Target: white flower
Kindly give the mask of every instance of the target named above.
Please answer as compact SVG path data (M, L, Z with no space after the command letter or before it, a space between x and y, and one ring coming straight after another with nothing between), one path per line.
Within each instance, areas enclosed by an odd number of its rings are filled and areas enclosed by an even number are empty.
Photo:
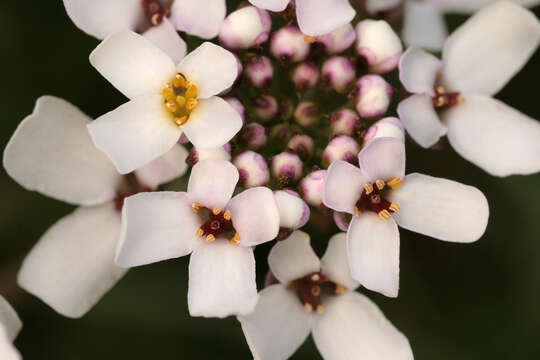
M120 175L106 156L94 146L86 128L90 119L78 109L64 100L49 96L45 96L38 99L33 113L22 121L6 147L3 160L5 169L12 178L28 190L35 190L47 196L81 206L54 224L41 238L25 259L18 275L19 285L42 300L64 316L81 317L124 275L125 270L114 265L114 255L120 232L121 219L119 210L125 193L131 194L138 190L128 184L126 177ZM133 175L147 191L156 188L158 184L169 181L185 172L187 151L177 144L164 156L136 171Z
M221 160L206 160L199 162L193 167L186 192L169 192L143 193L127 198L123 210L121 241L117 250L116 263L123 267L138 266L190 254L188 304L191 316L223 317L233 314L245 314L251 312L257 301L257 293L255 279L255 261L252 247L276 238L279 230L279 214L271 190L263 187L251 188L231 198L239 178L237 169L229 162Z
M366 360L413 360L413 355L407 338L389 322L375 304L366 297L354 291L358 287L358 283L350 277L349 268L347 262L345 233L339 233L330 239L326 252L320 261L311 247L309 236L301 231L296 231L286 240L277 243L271 251L268 260L271 271L280 283L268 287L261 291L258 303L252 314L238 317L248 344L255 360L284 360L292 356L311 332L318 349L324 359L331 360L361 359Z
M22 328L22 323L16 312L6 300L0 294L0 359L5 360L20 360L21 358L19 353L12 343Z
M417 48L409 48L400 61L400 79L406 89L415 94L400 103L398 107L399 116L410 136L423 147L430 147L446 134L451 145L461 156L495 176L505 176L515 174L530 174L540 171L540 123L491 97L502 89L530 58L540 43L540 23L531 12L511 3L502 1L489 6L481 10L453 33L444 44L442 61Z
M397 297L399 285L399 232L397 226L445 241L464 243L474 242L482 236L487 225L489 210L485 196L476 188L449 180L415 173L405 176L405 145L399 138L381 137L371 141L359 154L360 169L344 161L335 161L328 169L323 196L324 205L334 210L354 215L347 231L348 253L352 276L368 289L393 297Z
M90 54L90 62L112 84L131 100L97 119L88 126L91 135L97 147L107 153L120 173L128 173L162 155L175 145L183 131L197 149L218 148L230 140L242 127L242 118L230 104L216 95L230 87L236 79L238 70L237 60L231 52L211 43L205 42L187 56L176 66L168 56L143 37L130 31L122 31L107 38Z

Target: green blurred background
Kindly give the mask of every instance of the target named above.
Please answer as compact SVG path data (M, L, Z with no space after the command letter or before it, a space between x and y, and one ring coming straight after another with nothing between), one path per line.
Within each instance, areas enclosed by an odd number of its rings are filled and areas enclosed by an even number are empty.
M488 229L483 238L475 244L465 245L446 243L401 230L401 287L399 299L392 299L365 291L383 310L389 319L409 337L416 359L540 359L540 221L540 175L493 178L462 159L448 146L439 151L423 151L410 142L408 148L408 172L418 171L478 186L488 197L491 213ZM17 287L15 278L22 259L43 232L59 218L72 211L72 207L21 188L1 170L2 197L0 212L0 292L14 305L25 325L15 343L26 359L146 359L150 358L247 359L251 357L238 323L233 317L224 320L189 317L186 307L188 257L133 269L85 318L74 320L62 317L38 300ZM2 78L1 95L3 106L0 139L2 149L20 121L32 111L36 98L44 94L55 95L69 100L94 117L113 109L126 100L88 64L88 54L99 42L75 28L65 13L61 1L22 1L3 1L0 20L5 29L0 33ZM497 97L532 117L540 120L540 107L537 87L540 73L540 52L537 52L525 68ZM310 339L292 358L297 359L321 359ZM259 279L264 275L266 255L271 245L267 244L257 249ZM448 19L454 28L466 18L451 15ZM324 249L326 238L314 238L316 242Z

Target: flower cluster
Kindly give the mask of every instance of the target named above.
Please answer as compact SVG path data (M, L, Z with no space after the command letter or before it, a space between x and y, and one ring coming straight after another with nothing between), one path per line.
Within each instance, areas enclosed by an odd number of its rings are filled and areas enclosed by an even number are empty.
M3 165L10 176L25 188L80 207L48 229L22 263L17 284L65 316L76 318L85 314L133 267L189 255L188 310L191 316L218 317L237 316L254 359L277 360L290 358L310 333L324 359L413 359L408 339L391 324L373 302L355 290L360 286L393 298L399 294L400 227L444 241L469 244L483 237L489 218L488 200L477 187L406 170L406 136L426 149L439 145L444 134L456 152L494 177L540 172L540 123L492 97L521 69L540 44L540 23L530 11L509 1L319 0L251 0L232 10L225 0L63 0L68 15L81 30L103 41L90 53L90 64L127 98L127 102L93 120L67 101L48 95L38 99L33 113L21 122L4 151ZM11 342L22 325L13 310L0 297L0 358L19 359ZM272 241L265 287L257 292L255 247ZM448 37L441 15L443 11L474 11L489 2ZM324 256L320 259L312 249L310 237L320 221L332 224ZM172 181L185 175L187 187ZM442 60L427 51L442 49Z

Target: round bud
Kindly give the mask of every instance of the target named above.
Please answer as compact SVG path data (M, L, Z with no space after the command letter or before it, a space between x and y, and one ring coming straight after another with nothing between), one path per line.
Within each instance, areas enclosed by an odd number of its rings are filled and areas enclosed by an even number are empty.
M233 163L237 168L239 172L239 184L247 188L267 185L270 179L270 172L266 161L263 156L251 150L247 150L239 154L233 159Z
M287 144L287 148L292 151L299 155L300 158L304 161L308 159L314 154L315 148L315 144L312 138L307 135L301 134L297 134L292 137Z
M322 205L322 201L324 186L324 182L327 174L327 170L317 170L312 172L302 179L300 183L300 189L304 199L307 203L315 207L318 207Z
M268 40L271 27L271 18L267 12L252 6L246 6L233 12L226 17L222 25L219 35L220 42L225 47L232 50L243 50L263 44Z
M341 135L354 136L356 132L360 126L360 119L356 112L352 110L348 109L342 109L342 110L332 113L330 117L330 123L332 131L333 136Z
M320 79L319 70L316 64L312 62L305 62L297 65L291 72L291 79L296 86L297 92L304 93L309 90L315 87Z
M275 31L270 41L270 51L272 55L283 63L288 64L305 60L309 54L310 48L310 44L304 40L304 36L296 26L287 26Z
M244 124L246 121L246 112L245 108L241 102L237 98L233 97L228 97L223 100L226 100L240 115Z
M276 99L270 95L260 95L253 99L253 114L260 120L264 122L268 121L272 119L278 115L279 111L279 107Z
M344 212L340 212L334 211L333 214L333 218L336 225L340 230L347 232L348 230L349 225L352 219L352 215Z
M252 85L259 88L267 88L271 86L274 74L274 66L272 62L268 57L264 56L255 56L246 61L244 72L245 77L250 83Z
M313 102L306 101L298 104L297 108L295 109L294 116L295 121L302 126L306 128L310 128L314 127L318 124L321 117L321 112L319 106Z
M326 147L323 152L322 159L322 165L327 168L331 163L337 160L342 160L358 166L358 161L357 156L360 151L360 147L358 143L353 138L343 135L335 137L330 141Z
M231 161L231 146L229 142L223 146L218 148L210 149L198 149L194 147L190 150L189 154L185 162L192 167L194 165L200 161L209 160L222 160Z
M353 44L356 39L356 32L351 24L346 24L330 33L317 37L316 41L322 45L327 53L332 54L338 54L343 52L349 48Z
M351 84L353 83L356 76L356 72L352 62L348 58L341 56L333 56L325 61L322 66L322 75L325 86L329 87L340 93L345 93Z
M371 125L366 133L364 137L364 147L371 141L376 138L383 137L393 137L405 141L405 133L404 126L398 118L392 117L388 117L380 120Z
M248 148L252 150L258 150L264 147L267 143L268 138L267 136L265 127L257 123L251 123L244 126L240 134L240 138L243 143Z
M285 151L277 155L275 155L272 159L271 169L273 177L279 181L280 186L285 187L289 186L297 181L301 178L303 171L303 162L297 154L290 152Z
M354 91L354 96L353 100L359 115L363 118L372 118L382 116L387 112L393 95L393 88L381 75L371 74L360 77L356 83Z
M357 38L356 43L356 50L359 56L363 57L367 64L369 71L381 74L394 70L397 66L402 53L403 49L400 39L387 22L380 20L368 20L360 21L356 27Z

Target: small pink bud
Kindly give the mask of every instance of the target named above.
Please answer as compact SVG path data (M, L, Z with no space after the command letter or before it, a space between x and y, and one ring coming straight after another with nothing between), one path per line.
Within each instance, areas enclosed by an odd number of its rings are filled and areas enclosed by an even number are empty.
M265 127L257 123L251 123L244 126L241 132L240 137L241 141L246 145L246 147L252 150L258 150L264 147L267 143L268 138L266 134L266 130Z
M221 44L225 47L232 50L243 50L263 44L268 40L271 27L271 19L269 14L265 11L252 6L245 6L233 12L226 17L220 30L219 37Z
M260 120L264 122L268 121L272 119L278 115L279 111L279 107L276 99L270 95L261 95L254 98L253 103L253 112L256 117Z
M352 110L348 109L342 109L342 110L332 113L330 117L330 122L333 136L341 135L354 136L359 128L360 126L360 119L356 112Z
M233 97L228 97L223 100L226 100L238 113L241 116L244 123L246 122L246 112L245 108L241 102L237 98Z
M315 144L312 138L307 135L301 134L297 134L292 137L289 141L287 146L289 150L294 152L299 155L302 160L307 160L314 154L315 148Z
M371 125L366 133L364 137L364 147L371 141L376 138L383 137L393 137L405 141L405 131L403 125L399 119L394 117L388 117L380 120Z
M239 154L233 159L233 163L237 168L239 172L239 184L247 188L267 185L270 179L270 172L266 161L263 156L251 150L247 150Z
M190 150L189 154L186 160L186 163L191 166L192 166L200 161L207 160L222 160L231 161L231 146L229 142L223 146L218 148L212 149L198 149L194 147Z
M301 178L303 171L303 162L297 154L290 152L286 151L274 156L272 159L271 169L273 177L278 180L280 186L285 187L289 186L297 181Z
M352 84L356 76L356 72L352 62L348 58L341 56L333 56L325 61L322 66L322 75L325 86L329 87L340 93L345 93Z
M374 20L369 19L359 22L356 28L357 37L356 46L356 50L358 55L364 58L367 63L369 71L381 74L394 70L397 66L402 53L403 49L400 39L387 22L380 20Z
M246 78L250 83L252 85L259 88L267 88L271 86L274 74L274 66L269 58L265 56L256 56L251 58L247 61L245 65L244 74Z
M343 135L335 137L330 141L325 149L324 149L322 157L322 165L327 168L331 163L337 160L341 160L346 161L358 166L358 161L357 156L360 151L360 147L358 143L353 138Z
M302 33L296 26L291 25L282 28L273 33L270 43L270 51L272 55L283 63L288 64L305 60L309 54L310 48L310 43L306 42Z
M304 93L309 90L315 87L320 79L319 70L316 64L312 62L305 62L297 65L291 72L291 79L296 86L297 92Z
M318 207L322 205L322 199L324 187L324 182L327 174L327 170L317 170L312 172L302 179L300 183L300 189L304 199L307 203L313 206Z
M338 54L343 52L349 48L353 44L356 39L356 32L351 24L347 24L330 33L317 37L316 41L322 45L327 53L332 54Z
M392 87L381 75L371 74L360 77L356 83L353 95L355 96L353 100L360 116L364 118L372 118L382 116L387 112L389 106L394 92Z
M310 128L314 127L318 124L321 117L321 112L319 107L316 103L312 102L305 101L298 104L298 105L294 113L294 118L297 123L306 128Z

